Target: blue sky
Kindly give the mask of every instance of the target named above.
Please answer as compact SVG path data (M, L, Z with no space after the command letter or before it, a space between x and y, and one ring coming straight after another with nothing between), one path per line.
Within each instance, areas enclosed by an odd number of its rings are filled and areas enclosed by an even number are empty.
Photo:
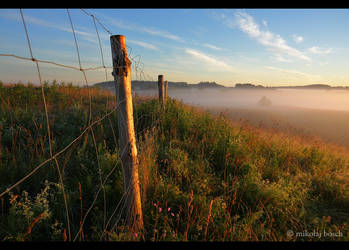
M349 86L349 9L101 9L85 9L97 17L112 34L121 34L126 36L129 56L133 59L133 79L157 80L157 75L163 74L168 81L185 81L189 83L197 83L201 81L213 81L228 86L233 86L237 83L252 83L266 86L287 85L324 84ZM70 24L66 9L22 9L35 58L78 67L78 59ZM83 68L102 66L102 61L100 49L93 20L80 9L70 9L70 13L76 34ZM0 9L0 54L13 54L17 56L30 57L19 9ZM34 63L7 56L0 56L0 80L5 81L39 82ZM43 79L84 83L82 72L46 64L39 63ZM109 34L97 23L98 31L101 39L104 64L111 67L111 58ZM109 69L107 76L103 69L95 71L87 71L88 84L112 79Z

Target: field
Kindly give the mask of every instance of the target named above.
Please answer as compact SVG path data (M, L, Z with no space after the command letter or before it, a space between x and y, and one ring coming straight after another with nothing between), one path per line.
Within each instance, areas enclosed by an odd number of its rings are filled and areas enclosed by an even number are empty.
M127 211L122 210L123 186L116 112L105 115L116 106L112 93L95 89L85 89L57 83L45 86L51 136L51 147L49 142L41 89L31 85L0 86L0 194L25 176L53 154L61 151L76 138L80 138L53 160L44 165L20 184L1 197L0 237L2 241L64 241L68 240L85 241L179 241L349 241L349 150L345 147L327 143L293 129L287 130L275 127L273 122L269 125L253 126L252 122L260 123L259 117L276 117L282 121L283 111L263 109L256 111L247 107L229 107L219 104L206 111L207 105L194 103L197 107L185 104L186 100L182 95L183 102L170 98L162 110L156 98L136 96L134 100L134 115L140 171L142 204L145 228L143 233L135 235L128 232L123 219ZM287 111L287 119L298 117L303 112L304 117L308 117L307 111ZM325 111L320 111L312 119L312 125L320 124L319 120ZM92 128L83 133L90 120L102 119ZM239 120L244 116L251 120L250 124ZM207 102L216 102L206 97L199 97ZM346 111L338 111L337 116L344 115ZM301 127L307 128L310 124L304 123ZM336 134L346 134L336 129Z
M332 143L349 148L349 133L346 131L349 126L349 91L345 90L298 90L300 89L259 90L219 89L185 90L178 88L170 88L169 93L171 97L210 112L215 115L223 114L234 121L244 122L251 125L275 131L286 132L294 135L310 137L314 137L327 143ZM139 96L156 96L158 92L149 90L145 91L135 91ZM271 105L264 107L258 105L258 101L264 96L271 100Z
M241 108L208 108L214 114L224 113L228 117L237 121L241 120L255 126L277 131L281 131L296 135L300 135L308 137L315 137L327 143L332 143L349 148L349 135L348 131L349 121L349 111L331 110L324 110L294 107L272 108L263 109Z

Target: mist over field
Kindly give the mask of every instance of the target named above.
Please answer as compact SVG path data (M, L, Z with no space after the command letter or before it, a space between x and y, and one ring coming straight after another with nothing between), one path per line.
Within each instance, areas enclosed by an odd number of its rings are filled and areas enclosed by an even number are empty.
M226 88L205 88L201 89L189 88L168 88L168 95L172 98L183 101L184 103L200 107L208 110L214 114L220 114L222 113L233 120L247 122L252 125L274 129L280 131L284 131L303 136L316 136L326 142L330 142L349 147L349 91L345 90L305 89L248 89ZM157 90L149 90L135 91L137 95L158 96ZM262 98L268 102L262 102Z

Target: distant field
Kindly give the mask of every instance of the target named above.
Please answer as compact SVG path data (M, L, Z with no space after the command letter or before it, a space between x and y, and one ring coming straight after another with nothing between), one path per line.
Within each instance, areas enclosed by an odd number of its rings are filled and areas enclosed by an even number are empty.
M345 91L311 90L288 90L284 89L280 90L228 90L224 89L210 90L193 90L189 89L184 91L179 89L169 88L169 96L181 100L185 103L200 107L208 110L214 114L224 113L229 118L236 121L242 120L254 126L261 127L303 136L318 137L325 142L338 144L342 146L349 147L349 93ZM271 100L272 104L270 107L260 107L256 104L264 95ZM157 92L153 90L137 91L137 95L143 95L156 96Z
M214 114L218 114L222 112L228 117L234 120L244 120L253 125L277 130L303 136L317 136L325 142L334 143L344 146L349 147L349 111L327 110L318 110L314 109L290 107L278 108L268 108L264 109L258 108L254 109L250 108L224 108L214 107L208 109Z

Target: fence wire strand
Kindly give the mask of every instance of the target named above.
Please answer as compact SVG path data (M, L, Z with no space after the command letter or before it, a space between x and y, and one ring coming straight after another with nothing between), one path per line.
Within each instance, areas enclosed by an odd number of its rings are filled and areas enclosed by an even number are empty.
M45 95L44 88L40 71L39 65L37 61L35 61L36 66L40 83L41 86L42 96L44 104L45 113L47 126L48 138L49 144L49 148L51 159L53 155L52 148L51 136L50 127L48 113L46 100ZM67 200L64 188L63 179L58 162L56 158L54 158L56 165L59 177L60 185L61 183L63 197L65 205L67 224L67 228L68 230L69 242L71 239L70 222L68 209ZM30 41L28 32L23 14L22 9L20 9L20 12L22 19L24 27L28 45L30 52L31 57L34 58L33 55Z

